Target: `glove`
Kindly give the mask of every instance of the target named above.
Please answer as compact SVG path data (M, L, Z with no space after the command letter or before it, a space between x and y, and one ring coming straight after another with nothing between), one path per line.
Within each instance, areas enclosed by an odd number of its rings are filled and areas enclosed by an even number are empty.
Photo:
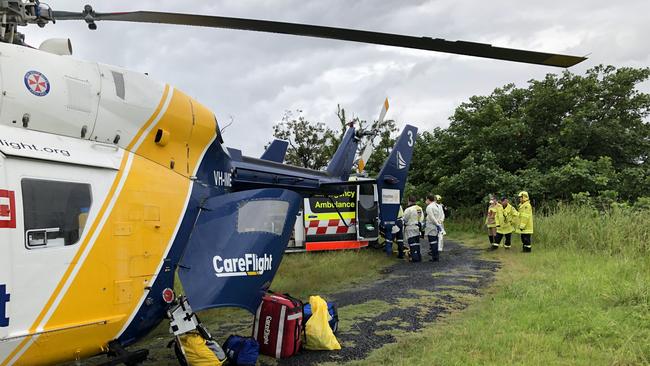
M526 229L525 228L525 225L520 225L519 229L522 230Z
M442 226L440 225L436 225L436 228L438 232L441 232L442 230Z

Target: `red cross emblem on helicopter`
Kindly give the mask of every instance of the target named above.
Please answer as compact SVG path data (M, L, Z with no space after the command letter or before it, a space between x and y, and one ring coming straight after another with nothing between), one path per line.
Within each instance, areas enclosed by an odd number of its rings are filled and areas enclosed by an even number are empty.
M14 191L2 190L0 188L0 228L16 228L15 198Z
M31 71L27 72L24 77L24 81L25 85L29 91L33 94L37 96L44 96L48 94L50 90L50 84L48 79L41 73L37 71Z

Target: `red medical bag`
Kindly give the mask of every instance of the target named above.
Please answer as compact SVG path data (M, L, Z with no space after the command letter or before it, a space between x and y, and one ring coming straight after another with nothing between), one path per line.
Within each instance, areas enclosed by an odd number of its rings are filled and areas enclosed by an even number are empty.
M303 316L303 305L301 301L293 298L286 294L269 293L263 297L262 301L257 310L254 322L253 336L258 342L260 346L260 353L280 359L289 357L295 354L300 350L302 339L303 324L302 320Z

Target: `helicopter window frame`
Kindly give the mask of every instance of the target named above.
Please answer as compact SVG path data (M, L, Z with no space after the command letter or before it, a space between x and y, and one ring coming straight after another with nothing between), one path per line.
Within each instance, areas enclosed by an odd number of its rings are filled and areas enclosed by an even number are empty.
M274 235L281 236L284 230L286 223L287 215L289 208L289 202L283 200L269 199L260 199L256 200L250 200L240 203L238 207L237 218L237 232L241 234L256 233L268 233Z
M31 250L36 249L71 246L77 244L80 240L88 226L88 216L93 203L92 185L88 183L32 178L23 178L21 181L24 242L25 248Z

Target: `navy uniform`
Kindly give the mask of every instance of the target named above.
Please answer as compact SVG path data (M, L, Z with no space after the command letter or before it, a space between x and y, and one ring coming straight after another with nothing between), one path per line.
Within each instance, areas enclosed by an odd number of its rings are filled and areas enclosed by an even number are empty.
M442 228L442 224L444 220L444 212L441 205L434 201L429 204L426 209L426 219L425 234L429 242L430 248L431 261L439 261L439 237L442 236L443 229Z
M404 219L404 235L407 239L411 255L411 262L421 262L420 243L420 231L422 227L424 217L422 208L413 202L404 212L403 221Z
M397 243L398 253L398 258L404 258L404 220L403 222L404 211L400 204L400 207L396 223L398 230L394 235Z

